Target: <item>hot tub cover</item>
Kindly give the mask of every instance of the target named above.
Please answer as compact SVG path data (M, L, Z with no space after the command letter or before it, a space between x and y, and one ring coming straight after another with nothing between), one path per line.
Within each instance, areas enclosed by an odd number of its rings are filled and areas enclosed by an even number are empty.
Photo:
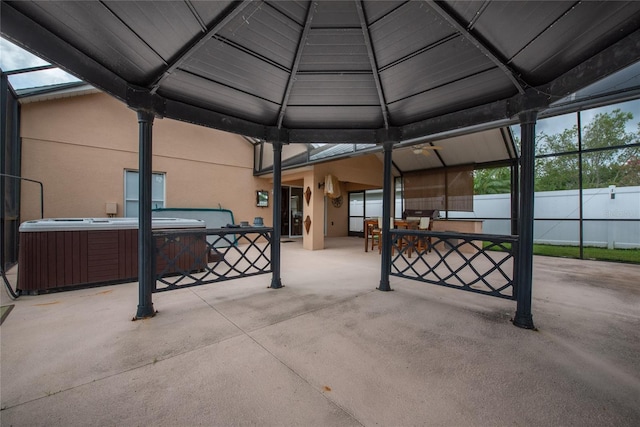
M94 230L138 229L138 218L49 218L24 222L20 225L19 232L65 231ZM174 218L152 218L152 229L173 229L196 228L205 228L204 221L192 219Z

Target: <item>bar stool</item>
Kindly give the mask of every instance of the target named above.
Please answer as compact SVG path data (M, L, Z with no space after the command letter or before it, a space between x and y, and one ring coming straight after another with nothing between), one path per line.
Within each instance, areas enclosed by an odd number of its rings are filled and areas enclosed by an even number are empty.
M373 251L374 246L378 246L379 252L381 254L382 236L382 218L378 216L378 222L377 227L371 230L371 235L372 241L371 250ZM394 228L394 218L390 218L390 229ZM392 252L393 254L393 247Z
M432 241L430 236L426 237L418 237L416 246L418 253L427 250L431 253ZM418 229L424 231L431 231L432 224L429 217L421 217Z

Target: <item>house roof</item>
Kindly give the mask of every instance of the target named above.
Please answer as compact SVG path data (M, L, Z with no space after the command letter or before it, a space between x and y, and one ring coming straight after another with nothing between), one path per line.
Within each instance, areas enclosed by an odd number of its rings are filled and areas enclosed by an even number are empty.
M389 139L408 146L435 135L467 132L480 126L484 130L517 123L517 114L528 109L542 109L595 82L640 60L640 1L378 1L366 0L332 1L183 1L110 1L94 2L2 1L0 32L6 38L136 108L151 110L156 114L270 141L313 143L375 144ZM501 137L487 149L485 139L479 138L455 155L471 152L512 154Z

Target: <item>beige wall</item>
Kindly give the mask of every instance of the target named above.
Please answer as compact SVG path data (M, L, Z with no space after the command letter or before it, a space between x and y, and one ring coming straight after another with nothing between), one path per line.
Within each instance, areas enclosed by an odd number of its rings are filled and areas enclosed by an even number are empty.
M123 216L124 198L124 170L138 170L138 126L136 113L110 96L100 93L24 104L22 108L21 130L22 142L22 176L44 182L44 217L105 217L105 203L118 203L118 216ZM245 221L253 222L253 217L263 217L266 225L272 225L272 204L267 208L256 208L256 190L272 190L272 177L258 178L253 176L253 147L242 137L212 129L167 119L155 119L153 129L153 171L166 173L166 208L224 208L232 211L236 222ZM327 199L326 220L328 237L348 235L348 191L382 187L382 162L374 154L304 167L283 173L283 185L310 186L313 193L313 202L309 207L304 203L303 217L311 216L313 235L306 236L305 248L321 249L324 244L325 205L323 190L316 187L328 173L340 179L344 193L342 206L336 207ZM23 182L21 216L22 221L39 218L40 207L38 185ZM303 147L291 145L287 150L298 151Z
M333 237L348 236L348 192L372 188L382 188L382 162L373 154L356 158L352 158L314 165L283 172L283 185L300 185L300 179L304 179L304 190L308 185L312 191L312 201L311 205L304 204L303 219L309 215L312 221L312 229L316 235L303 233L305 248L310 249L321 249L325 246L323 241L325 208L324 193L323 189L318 189L318 183L323 183L327 174L331 174L337 177L341 184L343 192L343 204L339 207L335 207L327 198L326 215L326 237Z
M363 157L345 159L334 162L321 164L316 166L318 175L323 177L329 174L334 175L341 183L341 187L343 194L343 204L338 208L334 207L331 200L327 199L327 237L348 236L348 192L359 190L365 188L382 188L382 164L378 158L374 155L361 156Z
M119 217L123 215L124 189L124 170L138 170L138 127L136 113L106 94L93 94L67 98L24 104L21 115L22 157L22 176L44 182L44 217L105 217L105 202L117 202ZM252 222L254 217L261 216L269 226L272 222L271 208L256 208L256 190L271 189L271 181L253 176L253 150L251 145L240 136L168 119L155 119L153 135L153 171L166 173L166 207L184 207L225 208L233 211L236 222L247 220ZM21 216L22 221L38 218L40 210L38 186L23 184Z

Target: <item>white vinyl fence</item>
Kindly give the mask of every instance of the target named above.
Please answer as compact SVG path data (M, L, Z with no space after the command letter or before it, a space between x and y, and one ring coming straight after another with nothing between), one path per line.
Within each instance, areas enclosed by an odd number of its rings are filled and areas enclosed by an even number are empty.
M614 248L640 248L640 186L632 187L615 187L583 190L583 232L584 246L592 246ZM580 241L579 233L580 203L578 190L566 190L568 191L540 192L535 193L534 210L534 239L535 243L578 246ZM510 194L497 194L495 195L482 195L474 197L474 212L449 212L449 218L505 218L494 220L485 220L483 224L483 232L491 234L510 234Z

